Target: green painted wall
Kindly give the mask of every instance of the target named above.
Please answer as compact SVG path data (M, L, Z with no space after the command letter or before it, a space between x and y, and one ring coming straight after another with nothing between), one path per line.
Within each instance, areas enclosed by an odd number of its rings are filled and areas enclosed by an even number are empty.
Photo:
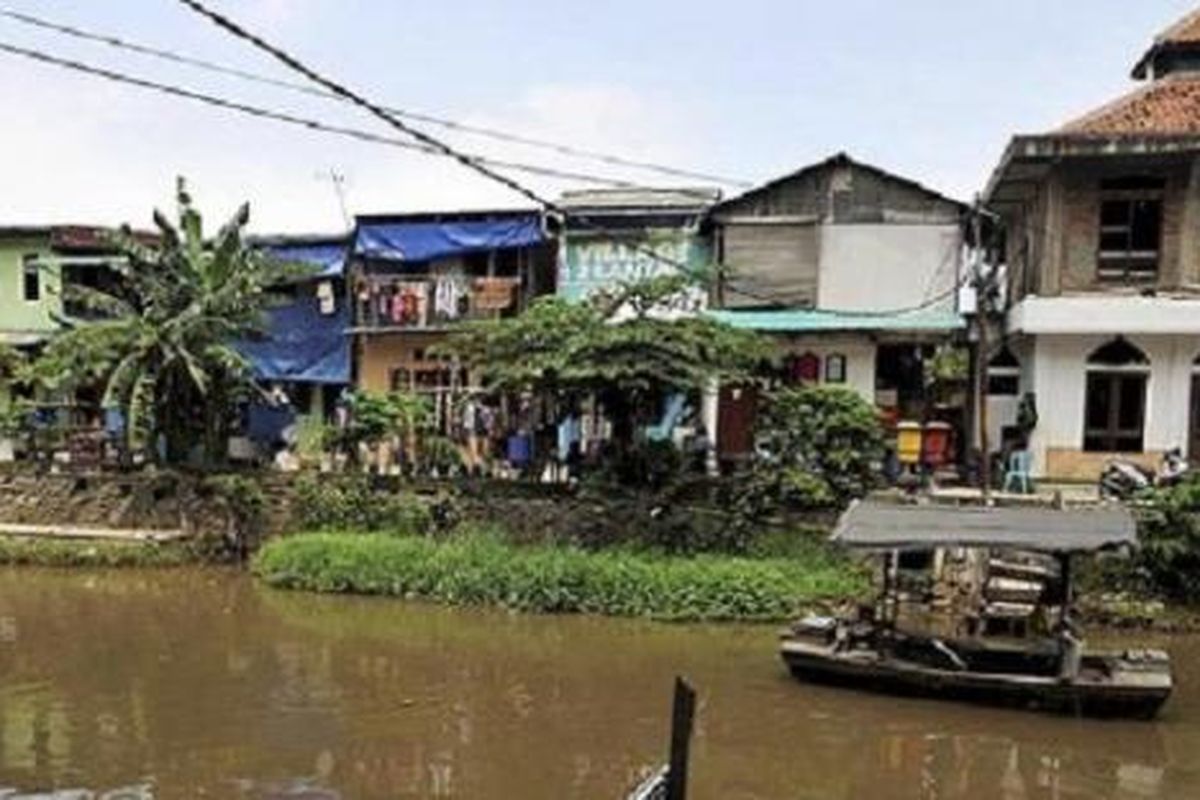
M43 334L55 331L57 326L52 315L61 309L60 281L58 271L52 268L41 270L41 293L38 302L25 301L23 286L23 257L27 254L37 254L45 263L51 259L48 235L43 237L29 236L20 238L0 239L0 340L15 335L36 333Z

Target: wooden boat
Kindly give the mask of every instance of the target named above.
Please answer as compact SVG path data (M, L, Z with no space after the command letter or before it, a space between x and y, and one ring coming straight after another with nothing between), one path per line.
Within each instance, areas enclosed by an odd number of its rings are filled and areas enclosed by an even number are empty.
M1171 695L1172 681L1169 654L1158 650L1089 651L1077 636L1071 619L1070 559L1073 554L1127 546L1136 541L1136 526L1124 508L1065 510L1026 508L961 508L859 503L844 514L833 536L835 542L884 554L884 587L876 607L853 619L809 618L795 625L782 636L781 657L795 677L876 691L1003 705L1088 716L1152 718ZM962 594L969 600L952 637L907 629L898 623L902 597L897 567L898 553L947 549L981 551L973 590ZM1055 635L997 637L985 635L990 614L1019 615L1042 613L1048 604L1059 619ZM1038 575L1041 568L996 558L999 551L1050 554L1060 565L1036 593L1023 580ZM1007 600L997 603L986 595L998 589ZM1022 572L1022 584L1013 583L1013 573Z

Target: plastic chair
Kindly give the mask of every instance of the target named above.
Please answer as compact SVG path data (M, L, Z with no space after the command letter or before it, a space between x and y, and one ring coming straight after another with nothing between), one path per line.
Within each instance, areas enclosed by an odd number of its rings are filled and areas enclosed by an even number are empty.
M1003 491L1024 494L1033 494L1033 488L1031 473L1031 453L1026 450L1018 450L1012 452L1009 457L1004 479Z

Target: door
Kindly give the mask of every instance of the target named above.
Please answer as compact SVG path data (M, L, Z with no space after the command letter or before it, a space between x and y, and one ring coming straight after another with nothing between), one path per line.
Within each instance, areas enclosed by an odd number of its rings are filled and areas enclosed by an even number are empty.
M1193 464L1200 465L1200 374L1194 374L1192 380L1190 406L1190 426L1188 455Z
M758 394L755 386L723 386L720 393L718 417L717 450L722 461L741 461L747 459L753 453L755 420L757 409Z

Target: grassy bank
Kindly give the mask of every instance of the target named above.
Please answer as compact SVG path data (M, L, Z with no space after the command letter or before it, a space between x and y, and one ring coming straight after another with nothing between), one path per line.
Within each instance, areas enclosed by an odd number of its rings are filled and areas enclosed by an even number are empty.
M484 534L465 535L446 541L371 534L307 534L270 541L257 555L252 569L268 583L278 587L324 592L387 595L461 605L490 605L524 611L555 613L588 613L685 621L702 620L778 621L788 618L812 602L856 595L865 588L864 577L850 565L817 549L804 559L750 559L713 556L674 558L630 551L591 552L563 547L518 547Z
M194 563L199 559L186 547L175 544L164 545L149 543L99 542L76 540L0 537L0 565L20 566L113 568L122 567L166 567Z

